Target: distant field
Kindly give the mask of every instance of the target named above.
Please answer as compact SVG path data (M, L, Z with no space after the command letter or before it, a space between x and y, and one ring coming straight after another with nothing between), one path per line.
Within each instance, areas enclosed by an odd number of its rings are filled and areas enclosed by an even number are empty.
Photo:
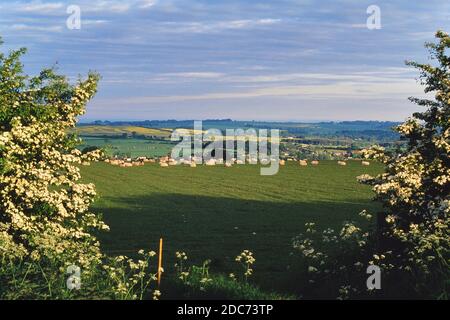
M142 167L122 168L100 163L82 169L84 180L95 183L100 197L94 205L94 210L102 212L111 229L109 233L100 235L102 245L106 251L112 254L126 253L141 248L156 249L159 237L163 237L165 241L165 270L172 271L174 251L185 250L192 261L199 262L208 258L212 259L212 271L230 273L235 267L234 257L245 248L254 252L256 259L254 280L265 288L281 290L290 285L283 275L290 260L291 238L304 231L304 222L316 222L320 228L332 227L337 229L345 219L359 220L358 214L363 208L375 212L378 208L370 199L372 194L369 187L358 184L354 178L363 173L373 174L381 171L381 165L375 164L365 168L358 162L351 162L345 167L338 166L335 161L322 161L319 166L301 167L293 163L281 168L276 176L259 176L259 167L250 165L231 167L178 167L161 168L157 165L147 165Z
M95 146L104 149L108 156L121 155L126 155L133 158L143 156L151 157L164 156L168 154L173 149L174 144L164 141L159 141L146 139L128 138L115 138L93 137L82 137L83 143L79 146L79 150L89 146Z
M138 135L154 136L165 137L169 137L172 131L171 129L155 128L147 128L136 126L113 126L101 125L103 126L95 125L86 125L84 126L77 126L73 131L82 136L119 136L123 134L131 135L134 133Z

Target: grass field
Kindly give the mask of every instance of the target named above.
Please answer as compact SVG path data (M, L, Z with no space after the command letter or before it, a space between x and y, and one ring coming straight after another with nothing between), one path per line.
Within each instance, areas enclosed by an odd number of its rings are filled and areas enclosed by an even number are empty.
M83 142L79 147L81 150L86 147L91 146L95 146L103 149L107 155L111 157L115 155L125 155L133 158L142 156L151 157L158 157L167 155L173 148L174 144L169 142L134 138L115 138L93 137L82 137Z
M262 287L283 291L286 286L285 268L290 262L291 238L304 231L304 222L317 222L319 229L329 227L338 228L345 219L359 220L358 214L363 208L373 212L380 208L370 200L372 193L369 187L358 184L355 177L363 173L374 174L383 168L377 163L365 168L358 162L349 161L346 167L338 166L335 161L322 161L319 166L301 167L293 163L281 168L276 176L259 176L259 166L250 165L227 168L221 166L192 168L179 166L166 168L148 164L142 167L122 168L102 163L96 163L82 169L84 180L96 184L99 197L94 206L94 210L104 213L104 220L111 226L111 232L100 235L103 248L111 254L130 254L140 248L156 250L159 237L163 237L165 242L165 270L170 273L173 268L175 250L186 251L190 259L198 263L206 259L212 259L212 271L228 273L236 270L234 259L244 248L253 251L256 258L254 281Z

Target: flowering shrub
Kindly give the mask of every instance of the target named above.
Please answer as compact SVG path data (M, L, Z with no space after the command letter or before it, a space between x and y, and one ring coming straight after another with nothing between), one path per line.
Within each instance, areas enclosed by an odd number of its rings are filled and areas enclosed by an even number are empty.
M448 54L450 46L450 37L440 30L436 35L438 42L425 45L430 49L431 59L437 62L436 66L411 62L406 63L421 70L421 81L427 93L435 92L435 100L409 98L413 102L428 108L423 112L414 113L412 117L396 128L407 143L406 149L391 154L386 152L383 147L376 146L364 152L365 157L375 159L385 164L385 172L375 177L364 175L358 177L359 181L373 186L375 198L383 204L384 210L378 214L376 223L377 229L369 234L363 233L355 223L346 223L339 234L328 231L323 233L321 239L317 240L302 236L294 240L294 247L300 251L301 256L311 262L310 273L320 275L310 280L329 281L329 277L321 275L332 273L336 283L337 295L343 298L368 294L366 285L361 276L368 264L375 264L382 269L384 289L379 293L388 296L408 296L434 298L448 298L450 252L449 218L450 206L450 75L448 71L450 67L450 58ZM330 240L338 254L333 256L317 251L317 247L324 247ZM353 267L364 267L360 272ZM365 213L366 218L373 218Z
M39 76L29 78L24 75L19 57L26 51L22 49L11 53L7 56L0 54L0 217L0 242L2 248L8 248L8 258L19 257L38 261L43 258L78 264L82 269L98 263L101 256L97 240L89 233L94 230L107 230L108 228L97 215L89 212L89 207L95 196L94 185L79 183L80 175L78 166L82 161L99 157L99 152L83 155L74 148L77 141L75 137L67 136L66 129L75 125L76 117L84 113L84 107L88 100L95 94L98 78L97 74L89 74L85 81L80 80L76 86L69 85L66 79L49 69L42 71Z
M314 223L305 223L306 230L305 234L301 234L293 239L293 245L295 256L299 258L299 264L295 266L296 271L300 271L303 276L297 280L297 286L302 290L298 293L305 298L337 298L342 299L361 294L361 289L359 283L365 284L365 265L370 256L371 233L366 231L353 222L344 222L340 230L336 230L329 228L319 232ZM367 219L371 219L370 215L364 211L359 214Z
M112 259L112 263L103 265L103 267L106 271L109 282L109 287L111 288L115 298L123 300L128 299L143 299L152 281L156 281L156 274L149 274L150 262L151 258L157 254L152 251L145 253L142 249L138 252L142 257L144 259L135 261L124 256L118 256ZM157 299L162 294L157 290L153 290L153 299Z
M135 261L122 256L110 258L102 254L97 240L92 232L108 229L99 216L89 211L89 207L96 195L94 185L80 183L80 166L101 157L100 149L82 153L74 147L80 142L76 137L67 134L67 129L75 126L76 118L84 113L86 104L95 93L99 76L91 72L85 80L79 80L76 85L70 85L65 77L58 75L51 69L44 69L36 78L24 75L20 58L25 52L24 48L5 55L0 52L0 298L14 299L21 298L92 298L142 299L155 275L148 274L149 258L155 254L140 252L144 259ZM69 291L67 284L67 268L72 265L81 270L80 276L81 288ZM153 299L161 295L159 291L153 291Z

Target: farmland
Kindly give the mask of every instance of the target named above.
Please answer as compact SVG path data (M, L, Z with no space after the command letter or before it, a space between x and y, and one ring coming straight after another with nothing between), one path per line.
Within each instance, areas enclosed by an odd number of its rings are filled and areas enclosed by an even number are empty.
M388 149L398 149L402 144L395 133L390 128L396 124L392 122L362 121L338 122L308 123L250 122L226 120L207 120L202 122L203 129L218 128L225 134L225 129L279 129L281 137L280 152L281 156L286 159L335 160L341 160L345 158L358 158L361 150L375 144L379 144ZM71 131L83 139L80 149L97 147L102 148L109 157L132 158L143 156L152 157L167 155L173 147L176 142L171 142L170 135L175 128L183 128L188 130L192 133L193 121L181 121L169 120L167 121L116 122L98 122L81 124Z
M161 129L151 128L147 128L136 126L108 126L86 125L78 126L71 131L76 133L81 136L105 136L138 135L147 136L166 137L170 136L172 129L167 129L159 128Z
M158 141L146 139L120 138L94 137L83 137L83 143L78 147L81 149L91 146L95 146L100 148L105 151L105 154L110 157L117 155L120 156L133 157L133 158L142 156L157 157L166 155L170 152L174 145L174 144L167 141Z
M373 212L379 209L376 204L370 201L372 193L369 187L358 184L355 177L364 173L374 174L382 170L381 165L374 163L364 168L359 161L349 161L347 166L341 167L334 161L321 161L319 166L301 167L291 161L275 176L259 176L259 166L249 165L226 168L222 166L189 168L184 166L165 168L148 164L142 167L122 168L102 163L96 163L82 168L83 180L95 183L99 196L94 205L94 210L103 213L105 222L111 227L111 232L99 235L104 251L113 254L128 254L141 248L156 250L159 237L165 240L165 266L168 273L172 271L174 252L180 250L187 252L190 262L200 263L205 259L212 259L211 271L227 274L235 270L234 257L244 249L253 251L256 258L254 282L264 287L282 291L290 289L285 275L287 266L290 262L291 238L304 231L304 223L316 222L319 228L339 228L342 222L349 219L359 220L358 214L363 208Z

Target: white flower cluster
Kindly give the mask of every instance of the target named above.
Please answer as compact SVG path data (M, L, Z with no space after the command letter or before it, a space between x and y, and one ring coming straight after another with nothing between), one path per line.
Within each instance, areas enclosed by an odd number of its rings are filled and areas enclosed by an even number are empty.
M329 233L324 234L323 239L314 248L312 239L299 237L294 242L294 247L300 251L303 258L307 261L309 274L324 274L330 264L338 278L349 281L338 289L341 298L348 298L351 292L349 285L358 284L361 288L363 281L346 277L350 263L339 256L321 255L328 258L322 271L315 258L319 256L318 248L327 243L340 246L339 253L348 259L359 259L352 266L360 268L368 264L378 265L384 271L384 279L389 279L390 271L395 270L391 277L392 285L401 276L406 288L412 292L420 292L422 298L433 292L434 297L448 297L448 282L450 278L450 216L450 77L448 71L450 67L450 59L448 55L450 46L450 36L440 30L436 35L439 42L435 44L428 44L433 59L438 60L438 66L429 65L412 62L407 63L421 70L422 83L426 85L425 92L436 92L434 100L410 98L412 101L429 109L415 115L396 128L407 143L399 152L388 153L383 147L376 146L364 151L364 157L375 159L385 164L385 172L373 178L366 174L358 177L359 181L373 186L376 197L383 205L383 211L371 239L376 240L372 246L369 240L370 233L364 232L353 223L345 223L336 241L330 241L331 237ZM366 212L361 212L361 216L367 219L373 218ZM311 226L307 225L307 232L311 233ZM358 248L350 249L353 242Z
M242 250L244 251L235 258L235 261L241 263L244 269L244 277L246 281L253 273L252 265L254 264L256 260L254 257L252 252L248 250Z
M73 142L66 133L67 128L75 126L76 117L83 113L85 104L95 94L97 79L96 75L90 75L87 80L73 87L71 98L59 97L56 92L48 93L48 100L42 99L42 95L49 91L49 87L18 92L11 102L18 114L0 124L0 229L2 253L10 257L15 253L28 256L35 260L45 257L62 261L75 263L83 268L100 261L101 256L98 243L90 232L96 229L108 230L107 226L93 213L89 212L89 207L96 195L94 185L79 183L80 171L78 165L85 161L100 157L99 151L84 155L74 148ZM31 110L28 114L22 110Z

